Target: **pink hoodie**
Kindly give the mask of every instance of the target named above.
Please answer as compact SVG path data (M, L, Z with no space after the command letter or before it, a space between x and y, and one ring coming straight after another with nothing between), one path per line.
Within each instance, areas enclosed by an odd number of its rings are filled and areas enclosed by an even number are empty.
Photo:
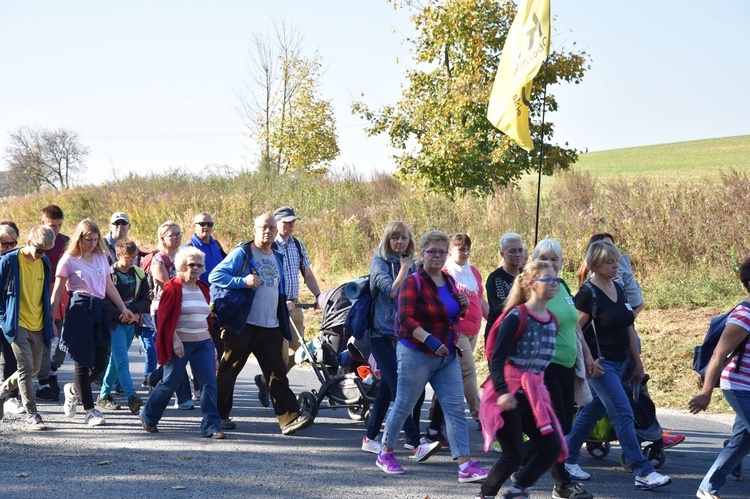
M562 462L567 458L568 450L559 422L552 407L549 393L544 383L544 373L522 372L510 363L505 363L504 372L509 392L514 395L522 388L531 406L537 427L543 435L549 434L555 429L560 438L563 447L557 462ZM495 434L504 424L502 409L497 403L498 395L490 378L483 383L483 389L479 415L482 426L485 452L489 451L495 438Z

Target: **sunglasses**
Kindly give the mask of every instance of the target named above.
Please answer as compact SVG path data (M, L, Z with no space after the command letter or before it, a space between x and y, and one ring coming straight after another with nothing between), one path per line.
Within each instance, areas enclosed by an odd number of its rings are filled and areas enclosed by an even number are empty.
M116 220L116 221L111 224L111 225L120 226L128 225L128 222L127 222L123 220Z
M194 269L202 269L204 266L204 264L200 263L188 263L185 265L189 268Z
M195 225L198 225L202 227L208 227L210 228L214 226L214 222L207 222L203 221L205 222L195 222Z
M561 282L561 278L557 277L553 278L549 277L544 277L542 278L537 278L533 279L533 281L540 282L542 282L546 284L558 284Z
M42 249L34 245L32 245L34 249L36 257L37 256L47 255L46 254L52 249L46 249L48 250Z
M0 247L8 249L13 248L17 246L17 241L11 241L9 242L0 242Z

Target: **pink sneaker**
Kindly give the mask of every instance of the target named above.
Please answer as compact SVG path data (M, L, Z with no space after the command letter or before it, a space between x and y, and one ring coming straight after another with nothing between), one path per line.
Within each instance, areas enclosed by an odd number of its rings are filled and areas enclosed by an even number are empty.
M681 443L685 440L685 435L678 433L672 433L668 430L665 430L662 437L664 446L664 449L668 449L677 445Z
M376 464L381 470L387 474L403 474L404 472L403 468L399 465L395 457L393 452L383 452L381 451L378 455L376 462Z
M459 466L458 476L458 480L460 483L475 482L482 481L486 479L489 473L489 471L479 467L478 463L473 461L468 461L468 464L463 471Z

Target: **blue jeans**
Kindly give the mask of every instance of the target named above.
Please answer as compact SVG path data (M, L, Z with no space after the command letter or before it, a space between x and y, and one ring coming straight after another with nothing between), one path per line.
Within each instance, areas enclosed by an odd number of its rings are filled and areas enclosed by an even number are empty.
M372 406L367 433L369 439L376 438L385 419L391 401L395 400L397 391L397 382L398 378L396 352L393 347L393 342L389 338L371 337L371 352L381 373L381 379L378 385L378 392ZM411 413L405 419L403 426L407 441L412 445L419 445L420 434Z
M636 476L646 476L655 470L652 465L642 452L634 427L634 416L631 405L622 385L622 381L627 367L627 361L618 362L604 360L601 364L604 369L604 374L599 377L589 379L593 400L580 411L573 424L571 431L566 437L569 453L566 463L576 464L579 459L583 442L587 439L597 422L607 414L610 419L626 459Z
M750 391L730 390L722 390L726 399L736 413L732 437L726 446L720 453L700 484L700 489L713 494L718 494L719 489L725 484L727 475L731 473L750 451L750 434L748 430L750 426Z
M150 328L142 327L140 331L140 336L139 341L145 353L144 378L157 369L157 360L155 342L155 330Z
M444 357L433 357L398 343L396 353L398 368L398 377L396 398L386 422L383 443L384 447L393 448L398 437L399 431L412 410L427 383L430 383L441 405L446 419L447 435L453 459L463 456L470 456L468 426L466 421L462 378L459 361L455 353Z
M164 377L153 390L141 412L141 419L149 425L157 425L171 399L173 394L183 379L187 362L190 361L192 371L201 386L201 396L200 403L202 415L201 431L203 436L207 437L220 431L220 420L217 405L217 389L215 369L215 348L211 339L194 342L183 342L185 353L182 359L174 354L171 359L164 367Z
M118 324L111 333L111 350L108 365L103 380L100 395L102 397L109 395L115 386L115 382L119 379L120 384L126 397L130 397L135 395L134 389L129 367L129 358L128 351L133 340L136 326L133 324Z

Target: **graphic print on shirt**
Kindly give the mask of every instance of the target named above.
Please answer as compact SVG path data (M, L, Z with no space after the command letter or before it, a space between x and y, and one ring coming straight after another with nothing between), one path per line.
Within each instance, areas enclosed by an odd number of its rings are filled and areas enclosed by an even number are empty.
M261 280L261 287L277 288L279 284L279 275L275 260L273 255L267 257L265 256L257 259L258 273Z

